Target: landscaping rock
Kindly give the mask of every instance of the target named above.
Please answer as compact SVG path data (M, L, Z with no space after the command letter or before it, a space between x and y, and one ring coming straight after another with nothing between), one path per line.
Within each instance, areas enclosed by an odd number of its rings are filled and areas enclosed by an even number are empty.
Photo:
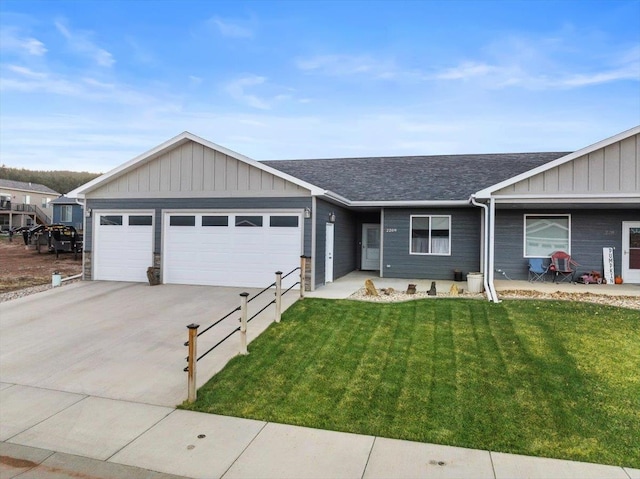
M366 295L371 296L375 296L375 297L379 296L378 292L372 280L368 278L365 282L365 285Z

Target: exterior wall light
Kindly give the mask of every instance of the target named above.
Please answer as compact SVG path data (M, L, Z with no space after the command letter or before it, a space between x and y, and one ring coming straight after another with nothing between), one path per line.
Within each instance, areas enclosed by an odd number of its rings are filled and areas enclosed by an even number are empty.
M330 212L329 215L329 222L331 223L335 223L336 219L336 216L334 212Z
M311 218L311 208L307 207L304 210L304 218L307 219Z

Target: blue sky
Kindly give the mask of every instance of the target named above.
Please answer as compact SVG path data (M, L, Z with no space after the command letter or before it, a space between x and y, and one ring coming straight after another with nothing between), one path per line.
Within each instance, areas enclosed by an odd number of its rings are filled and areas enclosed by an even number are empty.
M640 0L575 1L451 1L393 2L153 1L1 1L0 6L0 163L11 167L106 172L186 130L257 160L276 159L504 152L573 151L640 124Z

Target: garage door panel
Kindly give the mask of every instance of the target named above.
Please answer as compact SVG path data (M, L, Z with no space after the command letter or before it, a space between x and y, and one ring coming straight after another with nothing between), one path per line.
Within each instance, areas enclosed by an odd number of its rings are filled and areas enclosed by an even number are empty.
M298 265L302 241L302 230L300 216L292 215L297 219L290 221L299 227L270 227L269 215L274 213L256 213L228 214L227 226L202 226L204 217L216 215L195 213L195 226L187 227L171 227L170 214L165 215L164 264L164 282L171 283L258 287L265 286L274 281L276 270L289 271ZM297 281L297 275L292 275L283 282L289 286ZM260 217L263 226L236 226L236 222L244 225L248 224L248 217L252 224L260 224Z
M148 267L153 265L153 213L127 213L109 214L97 212L95 226L94 269L94 280L105 280L143 282L147 281L146 271ZM121 224L101 224L101 218L122 218ZM129 224L129 217L135 217L130 221L135 224ZM145 224L137 224L142 220Z

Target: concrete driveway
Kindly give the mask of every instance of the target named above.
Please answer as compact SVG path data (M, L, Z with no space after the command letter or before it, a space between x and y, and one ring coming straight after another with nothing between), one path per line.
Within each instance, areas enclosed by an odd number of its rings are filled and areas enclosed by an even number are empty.
M150 286L140 283L104 282L91 281L77 283L0 304L0 382L164 406L174 406L186 399L187 389L186 364L187 348L183 345L187 338L187 323L201 324L201 330L240 304L239 292L247 291L252 295L260 290L202 286L170 285ZM239 351L239 337L237 333L198 363L197 378L198 387L220 370ZM197 344L200 355L238 325L239 311L202 336ZM248 341L254 339L270 325L274 318L274 305L248 324ZM266 292L250 304L249 316L273 299L273 290ZM283 310L297 299L297 291L291 291L283 299Z

